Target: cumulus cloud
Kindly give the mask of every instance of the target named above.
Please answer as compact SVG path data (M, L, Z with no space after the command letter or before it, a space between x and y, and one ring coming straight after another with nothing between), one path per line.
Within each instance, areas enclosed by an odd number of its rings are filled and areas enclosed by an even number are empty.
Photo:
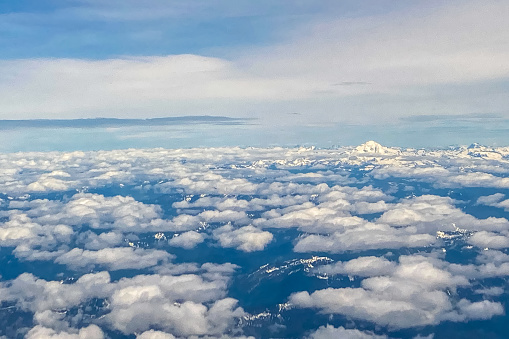
M505 196L504 194L500 193L495 193L495 194L487 196L482 196L477 199L477 204L490 205L500 202Z
M49 260L62 253L68 250L68 246L74 233L71 227L59 223L51 225L41 224L36 222L25 214L17 211L10 211L6 214L8 219L5 223L0 223L0 240L4 246L14 247L14 254L18 257L22 257L31 260Z
M171 334L160 331L149 330L151 331L146 331L136 337L138 339L174 339L175 337Z
M383 275L390 275L396 267L396 263L390 261L384 258L369 256L364 257L364 256L345 262L339 262L329 265L324 265L317 268L316 271L330 275L342 274L347 275L365 277Z
M84 248L88 250L99 250L107 248L116 247L122 244L124 238L122 233L118 232L105 232L98 234L91 231L86 231L78 234L77 239L77 244L83 244Z
M48 281L37 278L30 274L23 274L9 283L1 283L0 288L0 300L14 303L23 310L34 312L35 318L41 320L51 318L51 313L83 304L94 298L109 300L108 312L104 318L109 326L126 334L144 332L155 326L180 336L201 335L216 335L222 333L233 324L234 319L244 315L242 308L238 307L236 299L224 298L228 280L222 276L218 279L214 279L218 275L208 275L206 279L198 275L186 274L177 276L165 275L141 275L112 282L107 272L84 275L72 284L63 284L58 281ZM59 334L52 329L39 327L34 330L34 335L53 335ZM91 334L98 333L95 326L88 329ZM70 320L64 318L58 322L63 323ZM46 311L45 317L40 315Z
M361 331L356 329L346 329L342 327L335 328L334 326L329 325L323 326L311 334L308 338L311 339L324 339L333 338L356 339L386 339L389 338L385 335L377 335L373 333L365 331Z
M50 221L55 218L61 218L68 223L73 224L86 224L93 228L101 228L140 229L153 227L154 224L162 223L159 219L161 212L161 207L154 205L146 205L136 201L131 197L127 197L117 196L109 198L96 194L87 194L81 193L75 195L64 207L60 214L56 213L39 218Z
M495 286L493 287L481 289L476 290L475 293L480 294L487 296L499 296L503 294L504 293L504 289L501 287Z
M156 250L135 249L130 247L117 247L115 248L106 248L95 251L84 250L75 248L55 259L56 263L67 265L68 268L73 269L94 268L95 266L108 268L109 270L132 269L141 269L155 266L166 262L173 256L166 251Z
M484 231L480 231L472 235L468 240L469 243L478 247L483 248L491 248L498 249L505 248L509 247L509 237L495 233L491 232Z
M473 234L468 241L472 244L480 247L507 248L506 233L509 228L509 223L508 219L490 217L486 219L478 219L466 213L453 205L453 200L447 197L426 195L402 200L398 203L391 206L374 222L368 222L362 219L349 217L337 218L336 211L332 209L321 211L316 207L304 208L284 214L267 213L266 216L275 216L275 222L288 218L294 223L311 233L325 233L320 228L324 226L314 227L301 227L316 223L308 211L315 211L316 220L333 223L334 227L328 227L329 234L311 234L303 236L295 245L295 252L328 252L337 253L351 250L435 246L441 243L437 235L444 231L459 235L466 232L478 232Z
M479 197L477 200L477 204L478 204L502 208L506 211L509 211L509 199L503 200L505 197L505 195L501 193L496 193L492 195Z
M379 272L385 275L372 276L363 280L359 288L330 288L316 291L312 293L304 292L299 292L292 295L289 300L295 307L306 308L316 308L325 313L342 314L355 318L374 322L380 325L395 328L406 328L434 324L447 320L458 321L465 321L471 319L488 319L496 315L503 314L503 308L500 303L491 301L473 302L463 299L457 302L447 294L445 290L454 292L458 286L469 286L469 281L464 276L453 274L447 270L447 263L436 259L419 256L402 256L399 260L399 264L390 271Z
M466 200L456 200L431 187L471 187L475 182L454 182L465 175L489 174L496 181L484 181L483 185L498 185L509 170L505 160L509 152L508 148L493 148L501 157L487 159L475 156L469 148L432 151L407 149L387 154L357 152L351 147L332 149L294 148L238 148L173 150L158 149L62 153L0 154L0 168L7 174L0 176L0 244L20 261L35 260L51 267L41 279L28 272L0 283L0 302L33 315L33 336L77 336L92 324L131 335L219 338L237 328L246 315L241 302L229 297L230 279L240 267L232 264L215 264L194 251L178 251L178 260L173 260L172 248L216 247L231 248L250 253L263 250L281 234L295 252L318 253L348 253L338 262L297 259L305 273L305 279L315 277L341 283L341 287L294 293L289 301L295 307L342 315L391 329L431 325L446 321L465 322L474 319L487 319L505 312L498 298L505 292L503 287L490 285L492 280L509 276L509 257L504 250L508 248L509 222L506 218L475 218L468 209L475 204L497 204L505 201L505 193L478 197L478 190L470 190ZM66 183L63 191L41 190L36 194L28 187L41 178L55 178ZM309 335L378 335L380 327L373 333L328 326L317 330ZM468 255L453 263L445 261L450 246L468 251ZM268 267L262 266L258 271L264 274L278 266L267 258ZM100 322L91 316L92 309L100 315ZM199 262L190 262L187 255L199 257ZM289 264L282 274L292 272L294 266ZM386 253L389 248L393 254L383 257L374 255ZM98 194L111 189L116 195ZM27 263L26 267L39 267L39 263ZM461 194L452 192L457 199L464 199ZM352 286L344 286L349 276ZM401 255L417 252L423 255Z
M73 196L66 202L50 201L46 199L42 200L22 201L12 201L9 206L15 211L23 211L35 222L47 225L59 224L77 226L85 226L98 230L116 229L120 232L130 232L137 233L153 231L177 231L198 228L201 221L208 222L223 222L230 221L245 222L246 218L242 212L225 211L221 212L204 212L197 217L180 215L172 220L161 219L162 208L158 205L140 203L130 196L122 196L106 197L100 194L78 193ZM98 247L100 242L118 242L118 236L110 232L95 238L92 234L90 241L96 241ZM12 214L14 218L17 214Z
M426 247L436 243L436 236L428 234L417 233L412 229L398 229L382 224L368 223L360 227L353 228L344 232L336 232L329 235L307 235L298 240L294 248L295 252L323 252L340 253L346 251L372 249L384 249L408 247Z
M186 249L190 249L195 247L197 244L201 243L205 240L205 236L203 234L193 231L189 231L184 233L183 233L169 240L169 244L172 246L181 247Z
M27 339L91 339L103 339L104 335L102 331L98 326L94 325L89 326L81 329L76 333L63 332L58 332L54 330L49 328L45 328L41 326L36 326L29 331L26 336Z
M226 225L213 231L213 237L219 241L220 246L227 248L232 247L245 252L250 252L263 250L267 244L271 243L273 236L270 232L262 231L255 227L250 225L235 230L232 225Z
M441 230L456 231L458 228L470 230L505 230L509 229L509 220L502 218L496 218L492 217L485 219L478 219L464 212L460 209L454 206L452 198L429 195L422 196L404 200L383 214L377 221L399 227L410 226L416 226L420 232L432 233Z
M470 319L479 319L484 320L492 318L493 316L500 315L504 314L504 309L501 303L485 300L477 302L471 302L465 299L461 299L458 303L459 311L459 318L463 321Z
M300 204L295 204L282 208L277 208L264 212L259 219L254 220L254 224L261 227L270 228L284 228L297 227L304 231L312 233L330 233L350 229L367 224L367 221L353 214L365 214L383 212L391 207L386 202L394 199L381 191L370 186L365 186L360 189L353 187L336 185L332 187L322 184L318 184L309 200ZM312 197L316 197L316 201L312 201Z

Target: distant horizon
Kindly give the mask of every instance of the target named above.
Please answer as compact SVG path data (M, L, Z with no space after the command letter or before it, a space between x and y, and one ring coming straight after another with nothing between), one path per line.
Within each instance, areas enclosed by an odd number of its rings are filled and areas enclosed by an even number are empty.
M41 118L33 119L0 119L0 129L48 127L87 127L92 128L96 127L119 126L133 126L164 125L172 123L199 123L222 124L239 124L245 121L256 120L253 118L239 118L223 116L205 115L198 115L194 116L176 116L145 118L126 118L104 117L84 118L62 119Z
M171 119L182 119L205 118L219 118L233 120L249 120L253 118L238 118L225 116L215 115L180 115L178 116L164 116L160 117L140 118L130 118L114 117L102 116L94 117L72 118L41 118L19 119L0 119L0 121L44 121L48 120L53 121L64 121L87 120L136 120L134 121L143 120L148 120Z
M262 119L212 115L130 119L116 118L42 119L14 120L0 120L0 152L5 153L39 151L77 151L106 150L136 148L173 148L220 147L275 147L315 146L321 148L329 148L341 145L359 145L369 140L374 140L385 146L409 148L434 148L443 149L453 146L465 146L476 143L488 146L509 146L509 120L493 114L487 116L475 114L441 116L429 115L415 116L390 123L380 123L362 124L356 123L300 124L296 114L296 124L290 125L271 123Z

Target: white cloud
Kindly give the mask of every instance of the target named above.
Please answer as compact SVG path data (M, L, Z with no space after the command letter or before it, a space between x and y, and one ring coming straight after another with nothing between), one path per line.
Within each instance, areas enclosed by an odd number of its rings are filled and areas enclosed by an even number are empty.
M493 204L500 202L505 196L504 194L500 193L495 193L495 194L487 196L482 196L477 199L477 204L487 205L490 206Z
M59 256L55 260L56 263L67 265L68 268L75 269L94 268L95 266L104 267L110 270L131 269L141 269L155 266L166 262L173 256L166 251L156 250L134 249L131 247L117 247L115 248L106 248L95 251L84 250L75 248L64 254Z
M118 232L106 232L98 234L91 231L88 231L79 233L77 241L79 244L83 244L84 248L88 250L99 250L107 248L115 247L121 245L124 239L122 233Z
M174 339L175 337L171 334L159 331L149 330L151 331L146 331L141 334L136 336L137 339Z
M27 190L32 192L47 191L64 191L70 188L69 182L54 178L44 178L41 176L37 181L32 183L27 186Z
M384 249L408 247L427 247L435 244L436 240L435 236L429 234L417 233L413 230L401 229L391 227L387 225L368 223L368 224L348 230L344 232L336 232L329 235L307 235L298 240L294 248L295 252L321 252L340 253L345 251L375 249Z
M509 222L504 218L479 219L469 213L468 205L450 198L431 194L418 196L421 182L430 182L436 173L437 187L458 187L454 180L467 174L472 178L482 171L501 181L508 172L507 148L493 149L503 156L494 160L474 157L467 148L440 151L402 150L394 154L352 155L353 147L324 150L303 148L242 149L238 148L171 150L158 149L67 153L25 153L0 155L0 169L8 169L0 178L0 191L7 195L0 203L0 243L15 248L12 253L20 260L42 260L67 266L77 281L44 280L27 273L0 283L0 300L32 314L36 333L79 335L79 317L88 315L87 306L92 300L104 300L108 307L100 321L90 320L104 330L117 330L126 334L169 335L180 337L219 338L237 326L236 320L246 315L235 299L228 298L228 287L237 265L187 262L185 255L174 262L170 246L192 248L208 239L204 245L231 248L246 252L262 251L281 233L298 235L291 239L295 252L347 252L351 259L326 265L313 262L303 266L305 271L320 278L347 281L344 276L352 277L354 288L338 288L296 293L290 299L294 307L313 308L325 313L336 313L391 328L401 328L436 324L443 321L468 321L472 319L488 319L505 311L497 299L505 288L489 286L484 279L509 276L509 257L503 249L508 248ZM57 200L33 198L54 196L44 191L32 196L27 188L44 175L64 181L73 190L100 191L111 186L124 194L110 197L95 193L56 192ZM448 263L444 254L450 244L475 246L463 249L476 258L459 263ZM140 275L111 281L108 272L75 275L98 270L143 269ZM180 201L166 206L137 201L131 196L168 195ZM361 252L375 249L401 249L388 257L363 256ZM502 193L477 199L478 204L500 203L506 198ZM389 187L382 190L369 185L374 178L387 180ZM363 177L337 175L345 168L359 169ZM424 254L397 257L406 247ZM341 328L324 327L314 334L342 332ZM464 300L463 288L476 294L476 300ZM60 310L79 309L80 315L74 318ZM381 213L368 221L364 213ZM397 200L388 194L409 194ZM357 335L356 330L345 330L344 335ZM293 174L303 169L313 175ZM392 174L406 180L390 180ZM494 185L501 182L491 181L481 184ZM291 232L276 228L294 228Z
M315 270L321 273L325 273L329 275L343 274L348 275L365 277L383 275L390 275L395 270L396 264L384 258L370 256L365 257L361 257L345 262L338 262L334 264L320 266Z
M259 78L237 68L235 64L223 59L193 55L172 55L161 57L131 57L94 61L75 59L44 59L1 61L0 70L9 76L15 76L18 80L13 88L4 83L0 83L0 87L14 97L5 102L0 111L29 116L37 116L39 111L54 117L85 116L90 112L106 114L112 107L123 108L125 114L130 115L141 112L143 105L153 105L155 114L162 115L172 99L178 106L196 100L201 100L199 107L208 101L225 102L232 99L252 100L294 98L300 94L304 94L309 85L292 81L267 78ZM32 100L24 105L16 101L24 97L24 93L30 93ZM289 92L285 95L280 86L285 87ZM6 100L9 97L6 92L3 96ZM79 88L72 85L80 82Z
M464 212L460 209L454 206L452 198L429 195L422 196L403 200L392 208L383 214L377 221L398 227L409 226L415 226L419 232L428 233L433 233L439 231L456 231L457 228L469 230L505 230L509 229L509 220L502 218L496 218L492 217L485 219L478 219Z
M49 281L38 279L30 274L23 274L8 283L0 283L0 300L14 303L22 310L34 312L34 319L43 322L46 326L50 325L62 327L71 320L63 316L55 318L58 311L81 305L94 298L102 298L108 300L108 312L101 323L126 334L144 332L155 326L178 336L203 335L220 335L232 326L235 319L243 316L244 312L237 304L236 299L224 298L228 282L228 276L220 273L231 272L225 267L208 267L210 274L206 274L202 277L194 274L186 274L177 276L165 275L139 275L132 278L124 278L112 283L109 274L105 272L84 275L72 284L63 284L59 281ZM53 335L58 334L55 329L36 327L33 332ZM88 329L91 333L95 326Z
M501 287L496 286L494 287L493 287L481 289L476 290L475 293L484 295L485 296L499 296L503 294L504 293L504 289Z
M141 203L129 196L122 196L106 197L100 194L78 193L73 196L66 202L51 201L47 200L17 201L10 202L10 207L24 211L35 222L46 225L62 224L66 225L79 226L85 225L97 230L115 229L121 232L140 232L157 231L180 230L188 228L196 228L196 224L172 222L168 220L161 219L162 211L161 206ZM203 218L198 220L214 221L224 219L242 218L243 215L233 214L224 211L215 215L204 214ZM110 232L90 241L113 242L117 241L115 233Z
M380 276L374 276L364 279L359 288L330 288L316 291L312 293L304 292L295 293L289 298L289 302L298 308L316 308L325 313L342 314L355 318L370 321L383 326L388 326L392 328L406 328L434 324L447 320L458 321L466 321L470 319L488 319L495 315L503 314L503 308L500 303L488 301L472 302L465 299L456 302L445 290L453 293L458 286L468 286L469 282L464 276L452 274L447 270L449 264L443 261L423 256L402 256L399 260L399 264L391 270L382 271Z
M394 199L381 191L370 186L366 186L359 189L354 187L342 186L336 186L330 187L324 184L317 184L314 190L309 190L311 194L308 200L300 204L294 204L284 208L278 208L267 211L262 214L262 218L254 220L255 225L266 228L280 228L297 227L301 230L312 233L330 233L353 228L365 225L367 221L359 217L350 215L353 213L363 214L370 213L383 212L391 207L385 202ZM316 201L311 202L312 197L316 197ZM289 197L283 197L286 199L292 199Z
M215 230L213 233L214 238L218 240L221 247L225 247L227 248L232 247L245 252L250 252L263 250L267 244L271 243L273 236L270 232L262 231L251 225L236 229L231 225L226 225Z
M477 302L471 302L465 299L461 299L458 303L460 317L461 317L463 321L469 319L480 319L484 320L489 319L496 315L500 315L504 314L504 310L503 305L499 303L486 300L481 301Z
M480 3L473 1L455 1L435 7L418 4L409 9L378 14L335 19L317 17L316 22L298 27L285 41L263 48L250 48L230 55L230 60L196 55L181 55L115 58L106 60L52 59L5 60L0 63L0 70L5 80L0 83L1 114L6 118L16 115L22 117L78 117L103 115L119 112L126 116L147 115L147 106L154 115L166 115L169 109L187 114L205 113L225 111L237 114L247 104L269 107L267 116L276 115L279 122L283 118L281 114L273 114L289 106L285 101L295 100L306 114L317 110L305 109L301 102L324 102L327 111L319 115L314 114L315 121L348 120L352 117L337 114L338 111L351 111L354 105L341 98L363 95L382 98L374 101L379 105L368 103L365 96L357 100L364 104L357 109L360 117L375 117L385 105L388 119L413 107L408 105L391 114L387 104L388 98L412 98L432 108L430 101L444 84L480 84L486 81L501 79L509 75L509 69L504 61L508 58L506 19L509 9L505 1L491 0ZM504 100L499 97L496 103L489 103L490 96L471 98L460 87L458 94L443 100L440 112L460 111L470 104L485 108L503 107ZM132 14L137 16L148 11L144 8ZM414 108L411 113L422 113ZM157 13L166 13L167 9Z
M480 231L472 235L468 240L469 243L478 247L483 248L491 248L498 249L505 248L509 247L509 237L495 233L491 232L484 231Z
M103 339L104 335L102 331L98 326L94 325L90 325L90 326L80 329L77 333L59 332L49 328L45 328L41 326L36 326L29 331L26 336L27 339Z
M10 211L6 214L8 219L5 223L0 223L0 240L4 246L10 246L15 247L14 254L18 257L23 257L29 260L50 260L68 249L68 245L74 232L71 227L58 223L52 225L40 224L29 217L24 213L17 211Z
M131 333L146 330L154 325L158 325L178 335L189 335L193 334L198 335L221 333L231 326L234 318L242 316L244 313L241 308L236 307L237 301L229 298L216 301L209 309L205 305L189 301L172 304L165 302L153 302L146 303L141 301L127 306L128 307L119 306L107 316L114 326L124 333Z
M194 248L197 244L201 243L205 240L205 236L203 234L193 231L190 231L183 233L169 240L169 244L172 246L180 247L188 249Z
M509 199L503 200L505 196L504 194L500 193L496 193L492 195L479 197L476 204L491 206L495 207L502 208L506 211L509 211Z
M322 326L308 337L310 339L326 339L331 338L354 339L385 339L389 338L385 335L377 335L373 333L365 331L361 331L356 329L345 329L344 327L340 327L336 328L331 325Z

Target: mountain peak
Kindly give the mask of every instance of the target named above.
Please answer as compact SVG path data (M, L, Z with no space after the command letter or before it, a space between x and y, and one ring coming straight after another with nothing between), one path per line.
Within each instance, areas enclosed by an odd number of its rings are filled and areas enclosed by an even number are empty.
M370 140L360 145L355 148L355 151L359 153L364 153L385 154L392 154L397 152L397 151L387 147L385 147L378 143L374 141Z

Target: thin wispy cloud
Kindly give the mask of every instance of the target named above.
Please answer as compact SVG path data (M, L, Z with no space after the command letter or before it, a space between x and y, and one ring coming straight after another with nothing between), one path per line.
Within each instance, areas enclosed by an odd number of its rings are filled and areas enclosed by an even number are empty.
M476 2L459 2L429 5L417 4L385 12L366 10L357 15L332 17L324 13L321 6L301 23L293 25L291 30L278 29L282 33L276 41L268 37L266 47L254 41L252 46L221 46L202 55L198 53L158 56L131 57L127 55L92 60L80 58L22 58L0 61L3 77L0 81L1 94L0 117L39 118L75 118L104 116L113 117L195 115L216 114L242 117L254 115L274 119L275 115L284 123L288 112L298 106L308 121L343 121L349 119L377 119L419 114L460 114L465 107L472 106L478 111L500 112L507 103L505 79L509 76L509 48L506 18L509 12L506 2L493 0L480 4ZM168 17L185 13L191 14L193 8L198 8L199 15L204 15L210 5L196 3L174 7L155 1L150 9L165 7L156 13ZM116 11L114 5L84 2L73 7L73 11L96 11L95 18ZM249 14L252 6L243 2L221 16L240 16ZM120 21L139 20L121 12L137 9L130 3L117 13ZM211 11L210 17L220 16L217 10L224 7L224 3L218 3L217 8ZM140 20L156 20L139 12ZM495 90L482 92L488 82ZM313 6L306 4L293 11L300 11ZM144 50L132 48L136 55ZM435 104L438 95L440 104Z

